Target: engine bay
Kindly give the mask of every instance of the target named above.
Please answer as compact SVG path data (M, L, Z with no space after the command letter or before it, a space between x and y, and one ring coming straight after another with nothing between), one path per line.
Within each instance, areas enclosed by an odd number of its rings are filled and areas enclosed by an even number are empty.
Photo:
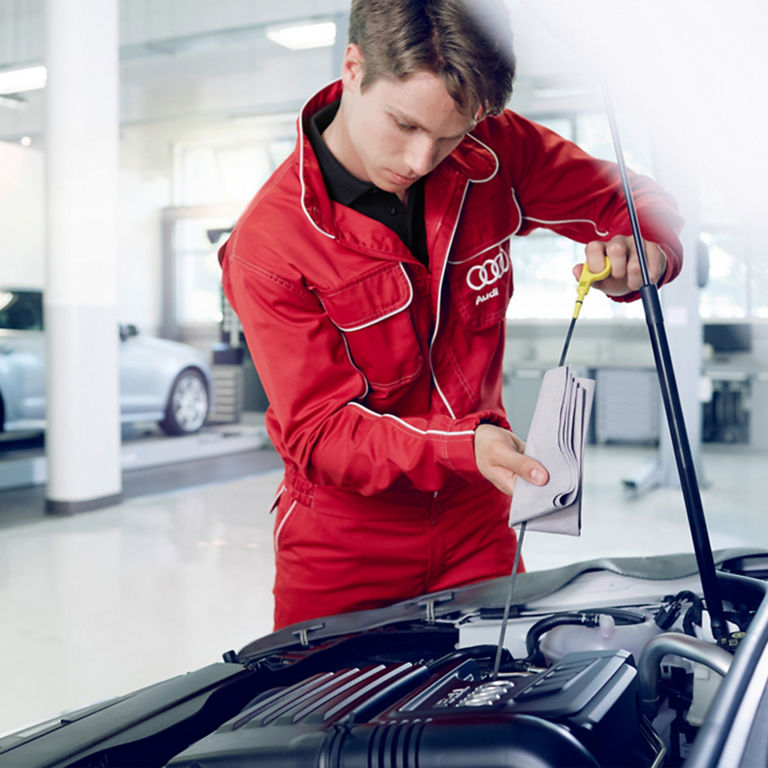
M424 768L431 766L620 766L625 767L682 766L689 755L699 729L759 601L761 590L722 574L729 631L728 642L716 644L709 630L706 607L697 593L688 587L651 602L544 613L522 610L510 623L510 638L498 674L494 674L495 644L475 642L485 633L491 637L499 625L498 611L484 610L432 618L417 625L390 625L368 633L362 647L360 637L341 637L332 642L284 656L253 659L257 667L294 668L283 684L266 690L213 733L170 760L169 766L313 765ZM349 664L361 651L365 657Z
M730 550L718 558L718 575L728 632L725 642L713 640L692 557L673 563L661 557L630 561L593 561L556 573L520 574L520 599L513 607L498 670L495 663L506 582L502 579L435 594L382 609L333 617L288 628L256 640L238 652L228 651L220 662L0 739L0 766L45 768L281 766L336 768L402 768L514 766L521 768L559 768L575 766L636 768L734 766L741 762L709 760L745 719L734 714L753 686L767 691L762 659L768 638L768 553Z

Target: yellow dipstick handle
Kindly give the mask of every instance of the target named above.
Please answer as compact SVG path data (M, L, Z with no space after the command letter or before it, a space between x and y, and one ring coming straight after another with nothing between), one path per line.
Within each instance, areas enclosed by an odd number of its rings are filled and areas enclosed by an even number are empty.
M578 317L582 303L593 283L604 279L610 275L612 267L609 259L606 255L604 268L598 273L591 273L587 262L585 262L577 285L577 298L572 317L574 320Z

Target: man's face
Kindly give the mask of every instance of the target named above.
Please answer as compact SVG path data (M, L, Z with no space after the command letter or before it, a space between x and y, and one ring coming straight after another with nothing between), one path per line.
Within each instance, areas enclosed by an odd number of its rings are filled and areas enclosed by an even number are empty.
M362 56L357 46L350 45L347 50L343 71L344 95L342 102L342 140L330 146L342 164L356 177L373 183L381 189L401 195L419 178L427 174L458 146L465 134L475 126L474 119L460 112L438 76L425 70L400 80L381 77L363 91L361 87L363 76Z

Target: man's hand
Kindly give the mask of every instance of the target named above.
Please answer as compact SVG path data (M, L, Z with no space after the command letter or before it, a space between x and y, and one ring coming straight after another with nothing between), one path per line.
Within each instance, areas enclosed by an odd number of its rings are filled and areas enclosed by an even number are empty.
M475 431L475 455L478 468L482 475L498 489L509 496L513 495L514 481L519 476L538 486L545 485L549 478L547 470L536 460L523 454L526 444L510 431L490 424L480 424Z
M625 236L615 236L609 242L591 241L585 246L586 258L590 271L597 274L605 267L605 255L609 257L612 267L611 275L603 280L595 283L595 287L612 296L620 296L640 289L642 285L642 277L639 260L633 237ZM657 244L643 241L647 257L650 279L656 285L666 272L667 262L665 254ZM579 264L574 267L573 272L576 278L580 277L583 265Z

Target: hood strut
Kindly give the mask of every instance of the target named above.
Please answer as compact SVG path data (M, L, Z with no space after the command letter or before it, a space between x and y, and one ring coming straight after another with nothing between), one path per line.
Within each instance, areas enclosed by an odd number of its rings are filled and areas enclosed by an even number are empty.
M710 616L712 632L716 640L721 641L727 634L727 627L723 615L723 606L690 445L687 433L669 348L657 286L651 282L646 255L615 117L608 91L604 84L603 93L611 134L631 223L634 241L640 263L643 282L640 291L668 424L690 528L704 596Z

